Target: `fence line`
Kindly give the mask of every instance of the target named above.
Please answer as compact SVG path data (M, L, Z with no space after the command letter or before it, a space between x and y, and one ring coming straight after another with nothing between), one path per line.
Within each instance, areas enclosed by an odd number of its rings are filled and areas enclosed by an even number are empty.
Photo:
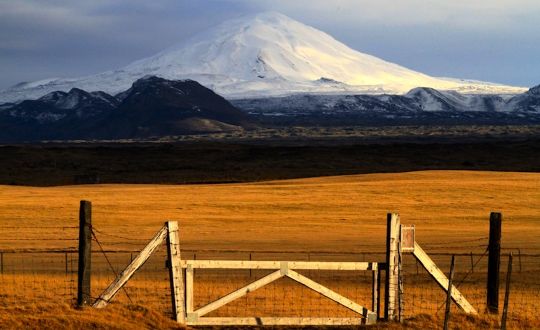
M0 290L2 294L12 295L17 299L33 301L52 299L73 303L76 295L76 277L78 257L76 250L4 253L2 263L3 269L0 279ZM259 292L215 313L220 316L242 313L247 315L257 309L269 314L284 315L284 310L293 308L293 314L310 313L314 314L347 316L346 312L326 305L326 301L302 289L296 289L289 283L276 282ZM509 301L508 324L509 329L518 320L525 320L526 324L537 325L540 310L537 301L540 291L540 254L522 254L522 266L520 271L515 257L516 268L512 278L512 294ZM419 314L427 314L442 317L445 295L430 279L425 270L410 256L406 256L403 264L404 294L403 314L406 319ZM143 304L171 316L168 273L165 263L166 257L165 248L161 247L158 254L151 258L127 285L126 289L134 304ZM195 273L196 279L194 290L199 300L195 300L196 307L213 300L253 279L264 276L264 272L244 270L229 272L197 269ZM487 262L486 258L478 259L483 255L475 254L475 269L471 273L470 254L456 256L456 269L455 282L466 298L481 312L485 307L485 290ZM343 276L330 271L318 274L306 271L307 276L359 301L369 301L370 297L366 290L370 287L371 277L360 273ZM92 297L97 296L114 278L101 251L94 250L92 254L93 262ZM208 257L223 259L231 259L230 249L218 255L215 250L200 251L194 250L182 250L183 256L192 259L204 259ZM128 264L137 250L115 251L106 252L117 270ZM347 253L328 253L320 255L310 254L310 260L363 260L361 255ZM252 252L252 260L263 259L283 260L286 252L274 253L266 251ZM442 269L448 269L451 255L446 253L429 253ZM364 253L365 259L383 261L384 253ZM291 307L293 303L292 293L307 304L303 307ZM294 252L293 259L308 260L308 253ZM236 260L249 259L249 252L234 253ZM126 295L118 295L116 303L130 303Z
M67 247L39 249L27 248L10 248L0 249L0 294L36 301L55 298L70 303L74 302L76 290L76 276L78 257L76 247ZM478 244L450 245L461 243L472 243L487 241L487 236L474 239L423 245L442 270L447 268L451 255L456 255L455 285L480 312L486 308L485 296L486 252L478 252L479 247L485 249L487 245ZM540 253L535 249L512 246L502 246L503 255L514 254L514 272L512 276L512 294L509 299L508 318L509 328L514 324L527 327L540 327L540 309L536 300L540 293ZM309 292L293 289L289 282L269 284L259 295L249 296L237 303L215 312L218 316L242 313L249 314L258 308L269 313L279 314L287 309L300 313L333 313L347 317L347 313L325 305L325 301L312 296ZM344 251L340 252L331 251L227 249L182 249L182 255L192 260L209 259L325 261L377 261L384 262L385 252ZM94 228L94 240L99 243L98 249L92 250L93 266L92 275L93 299L116 275L116 270L128 264L148 240L107 233ZM160 252L144 266L124 289L125 295L117 297L120 304L144 304L172 316L165 250L162 246ZM404 303L399 305L405 318L424 313L441 316L445 294L431 282L427 273L412 258L406 257L403 266ZM240 270L226 273L198 268L195 273L198 278L193 289L202 300L194 303L199 307L247 281L264 276L264 272L256 270ZM368 285L372 279L360 273L347 277L329 271L318 274L308 270L301 274L323 283L335 290L360 301L369 300L362 284ZM27 241L78 241L75 231L71 237L57 238L42 237L38 239L22 238L0 238L0 242ZM293 290L308 307L293 307L293 299L289 294ZM471 252L436 252L443 249L471 248ZM74 229L79 227L27 227L34 229ZM272 297L273 307L262 301L263 297ZM505 270L501 269L501 286L505 284ZM117 250L107 246L128 246ZM137 246L131 250L129 246Z

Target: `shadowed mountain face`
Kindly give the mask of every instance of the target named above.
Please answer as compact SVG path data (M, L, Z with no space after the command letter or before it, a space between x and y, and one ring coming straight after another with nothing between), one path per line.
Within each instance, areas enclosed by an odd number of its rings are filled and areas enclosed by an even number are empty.
M415 88L404 95L320 95L308 94L283 97L246 99L232 100L233 104L250 115L258 117L261 122L279 125L311 125L319 123L329 125L348 125L352 123L359 125L375 125L388 124L392 125L415 124L523 124L540 123L540 86L532 88L525 93L513 96L505 95L467 95L452 91L440 91L435 89L423 87Z
M99 135L109 138L131 138L152 136L175 135L211 132L217 132L248 124L246 116L223 98L193 80L179 81L171 81L156 77L146 77L135 82L129 90L117 95L118 99L122 100L119 106L107 119Z
M72 89L69 93L55 92L48 94L37 100L29 100L14 104L5 104L0 107L0 140L8 142L60 139L115 139L200 133L219 132L237 129L248 124L246 116L223 98L194 81L170 81L155 77L145 77L135 82L130 89L116 96L112 96L102 92L89 93L79 89Z
M514 108L525 110L531 112L535 112L540 113L540 85L532 88L528 91L513 98L512 98L510 102Z
M119 100L112 96L102 92L88 92L74 88L67 93L63 92L55 92L48 94L37 100L27 100L16 104L0 106L0 141L17 141L51 139L66 139L84 137L88 137L92 129L97 126L120 104Z

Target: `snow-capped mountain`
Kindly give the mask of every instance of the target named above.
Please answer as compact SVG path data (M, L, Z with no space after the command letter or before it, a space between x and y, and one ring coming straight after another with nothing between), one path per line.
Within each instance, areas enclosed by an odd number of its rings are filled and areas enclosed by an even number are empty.
M401 94L420 86L473 94L517 94L527 91L523 88L473 81L432 77L354 50L323 32L275 12L267 12L256 15L228 21L194 36L190 39L148 58L137 61L117 70L104 72L99 74L73 79L56 78L28 83L21 83L0 93L0 102L11 102L23 99L35 99L53 91L67 91L75 87L89 91L102 90L112 95L128 89L135 80L147 75L154 75L169 79L192 79L197 81L229 99L240 98L285 95L300 93L380 94L384 93Z

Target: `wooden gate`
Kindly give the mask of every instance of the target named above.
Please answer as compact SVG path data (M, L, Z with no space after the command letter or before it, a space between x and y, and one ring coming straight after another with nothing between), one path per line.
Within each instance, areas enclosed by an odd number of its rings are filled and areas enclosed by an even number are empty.
M186 325L345 325L374 324L377 320L378 299L371 300L373 305L371 310L310 279L295 270L363 271L370 271L378 275L380 264L376 262L325 262L281 261L195 260L182 260L181 264L186 273L185 301ZM311 289L358 314L358 317L348 318L279 317L204 317L209 313L249 293L275 281L283 277L287 277L304 286ZM275 271L210 303L196 310L193 309L193 269L264 270L273 270ZM377 275L374 276L374 283L372 287L372 297L378 297Z
M387 233L386 262L331 262L299 261L258 261L226 260L182 260L181 255L178 224L173 221L166 222L147 245L117 277L92 305L97 308L105 307L123 286L146 261L155 250L166 240L169 264L169 273L173 314L175 319L180 323L190 325L348 325L373 324L378 321L380 310L380 273L385 270L384 320L402 320L403 291L401 265L402 261L402 253L412 253L444 291L448 290L449 280L415 240L415 226L401 225L398 214L387 214ZM206 315L227 304L282 277L286 277L316 292L356 313L357 317L324 318L316 317L210 317ZM268 270L273 272L198 309L194 310L193 293L194 269L263 270ZM372 295L371 310L297 272L302 270L319 271L372 271ZM462 310L470 314L478 313L456 287L452 286L451 297Z

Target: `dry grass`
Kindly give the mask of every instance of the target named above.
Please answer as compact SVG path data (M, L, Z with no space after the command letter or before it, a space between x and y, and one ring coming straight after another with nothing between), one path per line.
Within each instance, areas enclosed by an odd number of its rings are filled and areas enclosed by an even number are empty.
M183 328L160 312L140 305L114 305L104 310L95 310L90 308L78 309L68 304L49 302L31 303L19 302L15 304L0 298L0 329L118 329L179 329Z
M489 211L499 210L504 213L503 246L521 248L522 253L538 253L540 249L540 174L522 173L447 171L425 171L399 174L375 174L242 184L173 186L169 185L103 185L45 188L0 186L0 249L33 249L73 247L77 241L58 241L54 239L76 239L78 230L46 227L77 226L78 202L82 199L92 200L94 226L101 232L135 239L131 242L117 237L97 234L106 249L137 249L168 219L179 220L181 228L182 248L195 250L202 249L361 252L379 252L384 250L386 212L400 212L403 222L417 225L417 239L421 245L434 247L427 252L483 252L483 240L463 245L458 242L487 238ZM167 328L172 326L166 315L134 307L141 304L158 311L168 304L167 296L145 304L144 300L158 285L160 292L166 291L166 281L157 283L150 276L131 283L130 289L136 299L135 304L118 305L103 312L91 311L82 313L66 305L34 301L22 310L12 306L25 306L24 288L16 285L23 275L15 274L13 280L4 275L1 295L0 322L11 327L55 328L56 322L66 322L67 327ZM277 301L284 305L293 298L301 297L309 302L299 311L291 311L299 314L337 311L306 292L288 288L279 290ZM210 277L197 283L197 296L212 299L242 284L237 279L226 282ZM453 328L495 327L496 319L485 317L471 319L460 315ZM362 301L369 301L369 292L356 285L346 285L346 281L332 284L336 290ZM416 316L404 325L413 328L432 328L441 324L439 314L430 316ZM242 307L247 314L254 312L244 307L275 308L263 301L264 290L237 306L231 304L229 312ZM518 328L540 327L540 322L516 319L512 324ZM66 284L59 280L40 278L48 286L60 288ZM104 278L95 283L96 290L105 286L109 278ZM420 294L420 289L409 285L407 295ZM470 288L470 294L482 296L481 288ZM142 315L150 315L148 323L140 323ZM442 242L449 242L446 248L436 248ZM158 276L167 276L161 268ZM37 317L27 315L43 315L44 321ZM128 301L120 294L119 301ZM532 300L536 293L530 292Z
M99 230L139 238L149 238L167 219L178 220L182 231L182 247L186 249L317 250L340 251L384 251L386 212L400 212L403 223L415 224L417 228L417 240L423 244L474 239L487 236L489 211L498 210L504 212L503 245L521 247L526 250L540 250L540 174L522 173L452 171L426 171L397 174L375 174L242 184L204 185L102 185L43 188L0 186L0 224L1 248L22 248L30 246L40 248L74 246L63 241L9 241L10 238L40 238L77 237L76 230L47 231L39 228L50 226L78 226L78 200L85 199L93 201L93 223ZM14 230L3 226L21 226L25 229Z

